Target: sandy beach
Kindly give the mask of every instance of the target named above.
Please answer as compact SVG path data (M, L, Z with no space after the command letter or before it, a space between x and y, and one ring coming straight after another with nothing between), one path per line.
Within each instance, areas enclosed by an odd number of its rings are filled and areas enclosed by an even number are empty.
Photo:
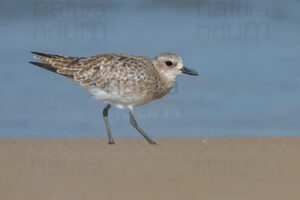
M106 200L149 199L203 199L216 200L281 199L297 199L300 195L299 187L300 183L300 138L176 138L156 139L159 145L148 145L143 139L116 139L116 145L108 145L106 139L0 139L0 199L22 200L26 199L35 200L77 200L82 199L89 200L102 199Z

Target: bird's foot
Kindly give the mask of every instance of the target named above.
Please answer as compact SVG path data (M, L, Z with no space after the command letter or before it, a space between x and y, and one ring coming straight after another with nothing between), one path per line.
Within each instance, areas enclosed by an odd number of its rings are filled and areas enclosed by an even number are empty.
M158 144L156 142L151 140L152 141L147 141L150 143L148 144L154 145Z
M108 144L112 145L116 143L112 140L113 141L108 141Z

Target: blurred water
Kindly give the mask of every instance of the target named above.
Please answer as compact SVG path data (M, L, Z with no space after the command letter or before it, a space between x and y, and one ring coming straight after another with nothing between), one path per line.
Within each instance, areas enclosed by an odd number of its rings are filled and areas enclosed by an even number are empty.
M0 72L0 137L107 137L102 115L103 103L91 99L90 95L65 78L27 64L33 58L29 51L36 51L74 56L87 56L111 52L129 53L153 57L162 52L175 52L182 56L185 65L197 70L201 76L197 77L182 75L177 79L177 84L170 94L163 99L135 109L137 120L148 134L155 137L218 136L300 136L300 72L299 63L300 25L300 3L296 1L198 1L145 1L65 1L0 1L0 52L1 63ZM128 124L127 112L111 109L110 120L114 137L135 137L140 135Z

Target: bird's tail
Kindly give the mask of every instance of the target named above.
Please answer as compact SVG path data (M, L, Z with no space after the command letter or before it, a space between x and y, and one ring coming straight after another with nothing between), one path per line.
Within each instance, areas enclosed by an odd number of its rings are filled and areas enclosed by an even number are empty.
M73 78L74 73L78 71L79 67L78 62L80 58L74 57L61 56L61 55L48 54L37 52L30 52L33 54L38 55L34 57L38 60L43 62L30 61L29 63L38 66L42 68L65 76L69 78Z
M57 68L54 67L50 64L40 62L30 61L29 63L40 67L47 70L51 71L55 73L57 73Z

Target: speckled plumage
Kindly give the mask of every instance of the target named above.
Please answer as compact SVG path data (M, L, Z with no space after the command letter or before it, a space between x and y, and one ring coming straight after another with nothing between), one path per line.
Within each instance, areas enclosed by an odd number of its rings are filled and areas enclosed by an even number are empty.
M53 55L38 53L34 53L39 56L35 57L39 60L49 64L55 68L57 73L64 75L70 78L80 86L90 92L96 99L120 106L136 106L144 104L150 101L161 97L168 93L173 86L174 82L167 83L167 80L159 75L159 71L154 66L153 60L147 57L124 54L104 54L86 58L70 57L58 55Z
M115 105L120 108L127 107L130 109L130 121L135 128L147 139L149 143L154 143L137 125L134 119L132 110L136 106L142 105L154 100L162 97L170 91L174 85L176 76L182 73L194 75L198 75L198 73L183 66L181 58L177 55L173 53L166 53L158 55L154 58L125 54L105 54L89 57L70 57L59 55L46 54L37 52L32 52L40 62L29 62L33 64L53 72L66 76L90 93L97 99L109 103L103 112L103 114L108 131L110 145L114 143L111 135L109 125L107 119L107 113L111 104Z

